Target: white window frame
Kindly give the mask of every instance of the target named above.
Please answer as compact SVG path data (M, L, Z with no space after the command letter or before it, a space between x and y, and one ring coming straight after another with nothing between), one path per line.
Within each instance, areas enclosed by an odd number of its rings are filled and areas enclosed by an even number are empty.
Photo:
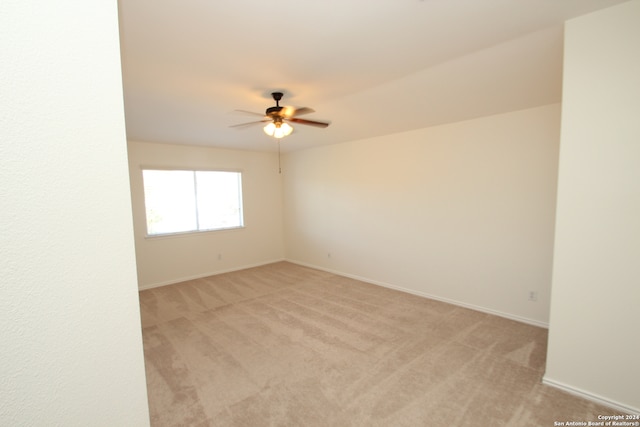
M243 185L243 175L241 170L207 169L201 169L166 167L142 166L141 171L143 186L143 193L145 217L145 236L148 238L153 238L215 232L229 230L244 229ZM149 210L147 193L147 189L145 185L145 171L180 172L191 172L193 175L193 213L195 221L195 226L193 229L174 231L150 232L149 221ZM238 223L230 226L216 226L210 227L202 226L202 221L200 221L201 212L198 196L197 173L207 173L209 172L220 173L231 173L236 174L237 178L238 216Z

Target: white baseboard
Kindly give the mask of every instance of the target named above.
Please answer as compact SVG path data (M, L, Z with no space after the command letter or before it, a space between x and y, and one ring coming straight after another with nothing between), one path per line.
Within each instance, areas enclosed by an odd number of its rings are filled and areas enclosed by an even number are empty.
M542 381L543 384L562 390L568 393L596 403L605 406L609 407L617 412L628 414L640 414L640 409L631 407L612 400L563 383L549 378L544 375Z
M214 271L197 275L173 279L166 281L143 285L139 285L138 290L140 291L169 285L211 276L216 275L238 271L261 266L270 264L278 262L287 261L283 258L252 264L239 266L227 269Z
M466 308L477 311L498 316L523 323L547 329L549 328L549 324L545 322L541 322L536 320L523 317L475 305L414 290L375 280L318 266L291 259L286 259L286 261L303 266L350 278L372 284L427 298Z

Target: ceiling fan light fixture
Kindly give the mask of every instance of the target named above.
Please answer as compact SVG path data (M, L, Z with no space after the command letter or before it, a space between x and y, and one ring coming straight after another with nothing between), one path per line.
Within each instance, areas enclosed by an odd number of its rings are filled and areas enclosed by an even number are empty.
M286 123L272 122L264 127L264 131L267 135L272 136L279 139L291 134L293 130L292 126Z
M266 134L272 137L276 128L275 123L271 122L269 124L264 127L264 129L263 129Z

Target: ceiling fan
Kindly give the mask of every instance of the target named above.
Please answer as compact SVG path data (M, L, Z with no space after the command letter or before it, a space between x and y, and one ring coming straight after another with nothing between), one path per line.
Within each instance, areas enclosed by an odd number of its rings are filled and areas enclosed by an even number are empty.
M261 123L269 123L263 128L266 134L279 139L291 134L293 128L288 122L324 128L328 127L330 123L303 119L296 117L305 114L314 113L313 109L305 107L299 108L284 106L280 106L279 103L283 96L283 92L273 92L271 95L276 102L275 106L267 108L265 114L261 114L242 110L235 110L245 113L262 116L262 120L229 126L231 127L240 128Z

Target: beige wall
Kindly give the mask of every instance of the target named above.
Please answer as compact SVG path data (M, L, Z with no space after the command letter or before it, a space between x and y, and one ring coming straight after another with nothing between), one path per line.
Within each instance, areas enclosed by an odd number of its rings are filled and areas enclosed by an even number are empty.
M547 106L381 137L296 152L287 155L283 170L285 209L285 242L287 259L420 294L446 300L540 325L547 325L550 290L560 110L558 103ZM527 301L530 290L537 293L538 302Z
M603 401L640 413L640 319L638 315L640 298L640 2L636 0L569 21L566 28L562 132L560 154L558 198L549 347L545 382Z
M0 426L144 426L149 424L135 266L119 52L117 3L113 1L79 1L32 2L3 0L0 7L0 190L1 200L0 216Z
M277 261L284 258L282 219L282 201L281 176L278 172L278 158L276 153L256 152L130 141L129 146L130 175L139 284L141 289ZM146 229L143 184L141 166L150 167L163 167L242 170L244 215L245 227L241 229L149 238L145 237Z

